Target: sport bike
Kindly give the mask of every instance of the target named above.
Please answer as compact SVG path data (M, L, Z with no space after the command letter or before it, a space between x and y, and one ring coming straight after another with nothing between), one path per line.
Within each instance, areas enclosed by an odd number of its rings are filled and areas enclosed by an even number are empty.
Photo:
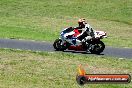
M59 37L61 38L56 39L53 44L54 49L57 51L71 50L80 51L84 51L89 52L93 54L98 54L102 53L105 48L105 44L100 40L107 37L106 32L102 31L96 31L95 29L94 33L95 37L89 40L87 38L88 35L86 34L88 33L84 33L85 37L82 37L80 38L82 39L86 38L85 39L81 44L77 45L72 44L65 40L64 40L62 36ZM77 34L82 33L77 30L74 30L76 34L77 32Z

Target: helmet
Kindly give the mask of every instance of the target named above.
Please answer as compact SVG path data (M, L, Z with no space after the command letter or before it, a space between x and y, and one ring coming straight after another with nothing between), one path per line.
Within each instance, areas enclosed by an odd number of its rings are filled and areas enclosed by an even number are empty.
M78 21L79 27L81 28L85 28L85 25L86 23L84 18L80 18Z

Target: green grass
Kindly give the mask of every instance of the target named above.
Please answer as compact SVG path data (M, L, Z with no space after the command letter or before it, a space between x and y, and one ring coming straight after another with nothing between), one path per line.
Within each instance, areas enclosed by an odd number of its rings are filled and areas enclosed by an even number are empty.
M105 44L108 45L118 47L132 47L132 0L0 0L0 38L11 38L32 40L49 41L53 42L58 37L61 30L66 27L77 25L77 21L81 16L87 19L88 23L96 29L106 31L108 34L108 39L104 39ZM82 55L65 53L59 52L55 53L47 52L41 52L21 51L6 49L8 50L0 49L0 87L3 88L77 88L81 87L76 83L75 77L77 72L77 68L79 64L83 65L88 73L128 73L132 75L132 59L122 59L111 57L92 55ZM132 83L128 84L104 84L84 85L84 88L132 88Z
M1 0L0 3L0 37L3 38L10 38L25 39L38 40L42 41L43 40L48 41L52 41L52 42L57 38L59 37L59 34L62 29L62 28L70 26L76 26L78 18L83 17L87 19L89 24L90 24L94 27L93 28L105 31L108 33L109 38L104 40L106 44L107 45L125 47L132 47L132 40L131 42L132 36L132 29L131 31L132 25L132 1L130 0L109 0L111 1L105 0L56 0L36 0L21 0L23 1L17 0Z
M22 51L6 49L1 49L0 52L0 87L3 88L80 88L80 87L76 82L75 78L77 73L77 69L80 64L82 64L85 69L87 73L96 74L102 74L100 73L108 74L113 73L120 74L118 73L122 74L126 73L132 75L132 60L130 59L122 59L110 57L94 55L76 54L65 53L59 52L55 53L51 52L40 52ZM84 88L130 88L132 87L132 83L128 84L90 84L84 85Z

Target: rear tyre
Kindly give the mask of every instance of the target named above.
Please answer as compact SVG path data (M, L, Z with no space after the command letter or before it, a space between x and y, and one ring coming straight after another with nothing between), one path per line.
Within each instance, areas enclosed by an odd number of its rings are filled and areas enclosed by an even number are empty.
M92 49L88 50L93 54L98 54L102 53L105 48L105 44L101 41L99 41L92 45L93 47L90 48Z

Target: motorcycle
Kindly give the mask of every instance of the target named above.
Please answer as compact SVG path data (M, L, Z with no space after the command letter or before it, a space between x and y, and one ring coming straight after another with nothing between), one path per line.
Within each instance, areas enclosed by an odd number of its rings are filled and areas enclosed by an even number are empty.
M102 31L94 31L94 33L95 37L90 40L87 39L87 35L88 34L84 33L85 37L83 38L83 37L80 38L85 39L84 38L86 39L83 41L84 42L78 45L75 45L70 43L62 38L62 36L54 41L53 46L56 51L72 50L78 51L82 51L91 52L93 54L98 54L102 53L105 48L105 44L100 40L107 37L106 32ZM74 30L75 34L73 35L77 35L81 33L77 30Z

